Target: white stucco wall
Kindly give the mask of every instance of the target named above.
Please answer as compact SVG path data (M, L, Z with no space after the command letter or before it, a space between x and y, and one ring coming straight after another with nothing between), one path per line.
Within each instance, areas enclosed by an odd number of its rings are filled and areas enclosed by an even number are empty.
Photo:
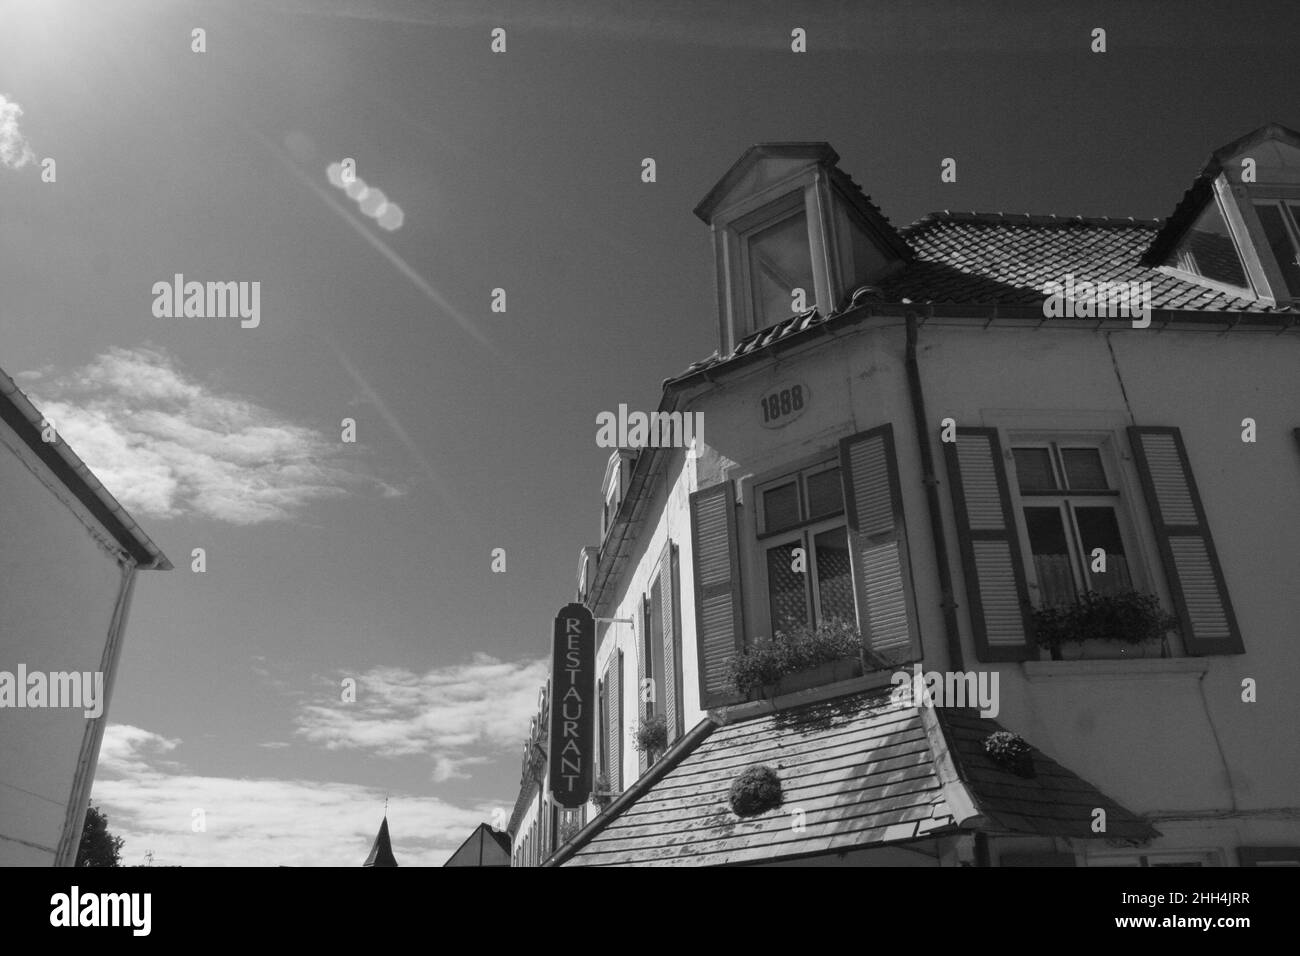
M0 670L16 673L20 662L30 671L100 671L122 578L118 562L93 538L84 521L92 521L7 427L0 422ZM88 722L81 709L9 709L0 709L0 865L51 865L67 818L79 754Z
M1230 864L1237 844L1300 843L1300 823L1293 819L1300 796L1300 764L1278 757L1293 752L1300 702L1288 689L1300 670L1300 591L1293 584L1300 516L1300 454L1290 430L1300 425L1300 335L1242 332L1118 330L1109 335L1087 329L1025 328L930 320L920 330L919 359L966 669L997 669L1001 693L1000 721L1137 813L1151 814L1170 846L1220 848ZM1128 424L1180 428L1244 639L1245 655L1141 661L986 664L976 660L951 497L938 431L941 418L963 425L1111 430L1126 453ZM888 422L894 431L925 667L949 669L937 566L904 365L903 320L879 319L731 375L690 407L705 412L704 453L697 462L678 455L646 517L610 616L633 617L668 536L679 544L687 729L700 720L688 494L724 478L739 479L741 495L752 494L748 481L837 446L842 437ZM629 625L614 625L603 633L597 665L602 673L617 639L625 654L624 784L635 780L635 650ZM1137 554L1155 591L1169 604L1162 567L1132 462L1123 461L1120 491L1135 517ZM788 380L810 385L814 396L804 414L782 429L763 428L759 396ZM747 635L754 638L755 602L761 602L756 553L743 547L753 533L754 503L745 500L740 530ZM1258 703L1241 702L1241 681L1249 676L1258 682ZM1257 443L1241 442L1241 419L1257 421Z
M1295 807L1300 797L1300 765L1276 756L1293 751L1300 704L1288 687L1300 670L1300 593L1291 582L1298 555L1293 530L1300 527L1300 461L1291 429L1300 424L1300 339L1293 334L1121 331L1111 334L1113 362L1104 335L1088 331L923 329L920 360L929 417L987 426L1022 425L1036 418L1089 427L1102 420L1121 432L1134 416L1137 424L1180 428L1245 644L1245 655L1134 662L1070 662L1047 669L1017 664L999 666L1004 704L1000 720L1137 812L1156 814L1234 813L1245 843L1273 828L1265 811ZM1139 547L1158 593L1170 600L1141 494L1129 464L1124 462L1124 498L1138 519ZM959 611L967 662L976 660L964 606ZM1241 421L1249 416L1258 422L1258 442L1243 444ZM1258 681L1258 702L1242 702L1242 678ZM953 576L961 583L961 562L952 547ZM1292 824L1291 842L1300 842L1300 824ZM951 529L951 501L941 495Z

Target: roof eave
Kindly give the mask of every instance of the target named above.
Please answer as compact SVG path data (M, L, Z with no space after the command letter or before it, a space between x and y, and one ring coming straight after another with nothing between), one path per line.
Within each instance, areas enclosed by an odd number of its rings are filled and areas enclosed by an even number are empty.
M0 369L0 416L95 518L142 569L170 570L174 567L159 548L61 437L52 442L44 442L41 437L45 418L10 377Z

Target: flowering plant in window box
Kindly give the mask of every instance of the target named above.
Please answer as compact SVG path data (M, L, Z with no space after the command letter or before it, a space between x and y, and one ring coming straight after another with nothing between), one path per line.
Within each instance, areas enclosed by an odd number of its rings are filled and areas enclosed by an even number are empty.
M646 718L642 719L636 732L635 743L636 749L647 754L648 758L652 761L667 748L668 734L666 715L657 714Z
M1062 648L1067 645L1082 645L1090 640L1135 647L1159 647L1163 656L1168 656L1167 633L1179 631L1178 619L1162 609L1156 596L1129 590L1110 594L1087 591L1073 602L1032 610L1038 645L1049 649L1054 660L1063 659Z
M776 633L775 639L758 641L744 653L733 656L728 663L728 678L739 693L752 700L764 695L772 697L859 676L869 667L875 669L889 665L876 655L865 650L860 632L854 624L840 619L812 626L801 626Z

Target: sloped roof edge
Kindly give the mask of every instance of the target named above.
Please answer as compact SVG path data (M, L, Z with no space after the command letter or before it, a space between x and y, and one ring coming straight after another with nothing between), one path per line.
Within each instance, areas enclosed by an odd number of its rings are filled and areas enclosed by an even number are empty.
M165 555L60 436L53 442L44 442L41 437L44 417L7 373L0 369L0 417L94 517L142 569L170 570L173 566Z

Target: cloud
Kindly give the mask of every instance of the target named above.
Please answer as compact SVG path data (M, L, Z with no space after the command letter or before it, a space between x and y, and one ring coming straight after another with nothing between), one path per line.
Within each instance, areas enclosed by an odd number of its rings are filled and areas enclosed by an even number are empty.
M193 866L359 866L367 856L382 817L385 791L355 785L302 779L230 778L195 775L174 764L160 765L156 755L174 750L181 742L128 724L107 726L91 801L107 813L110 832L124 838L123 864L140 864L146 851L154 851L154 863ZM439 866L479 824L492 821L494 812L511 809L487 804L464 808L436 798L391 794L388 813L395 856L401 866ZM201 809L206 830L195 832L193 826L197 809Z
M0 165L13 169L18 169L37 158L19 128L18 120L23 114L23 109L0 92Z
M338 439L288 421L265 408L241 398L221 394L187 377L167 353L147 348L112 348L81 368L57 378L46 370L21 373L18 377L33 393L33 401L112 494L132 513L154 517L197 515L242 526L287 519L308 503L342 496L365 485L390 494L392 487L361 474L343 457Z
M296 721L298 736L331 750L358 750L385 757L428 756L432 761L431 778L440 781L469 777L468 768L489 761L491 751L510 752L517 750L527 731L529 718L535 713L539 689L547 677L547 661L504 662L480 652L467 663L432 669L421 675L405 668L379 667L360 674L342 674L330 682L330 699L301 705ZM340 679L351 676L356 679L356 701L347 704L339 699Z
M98 767L100 771L122 774L138 773L147 769L151 760L157 762L158 755L170 752L180 743L179 739L172 739L129 725L111 725L105 729L101 745Z

